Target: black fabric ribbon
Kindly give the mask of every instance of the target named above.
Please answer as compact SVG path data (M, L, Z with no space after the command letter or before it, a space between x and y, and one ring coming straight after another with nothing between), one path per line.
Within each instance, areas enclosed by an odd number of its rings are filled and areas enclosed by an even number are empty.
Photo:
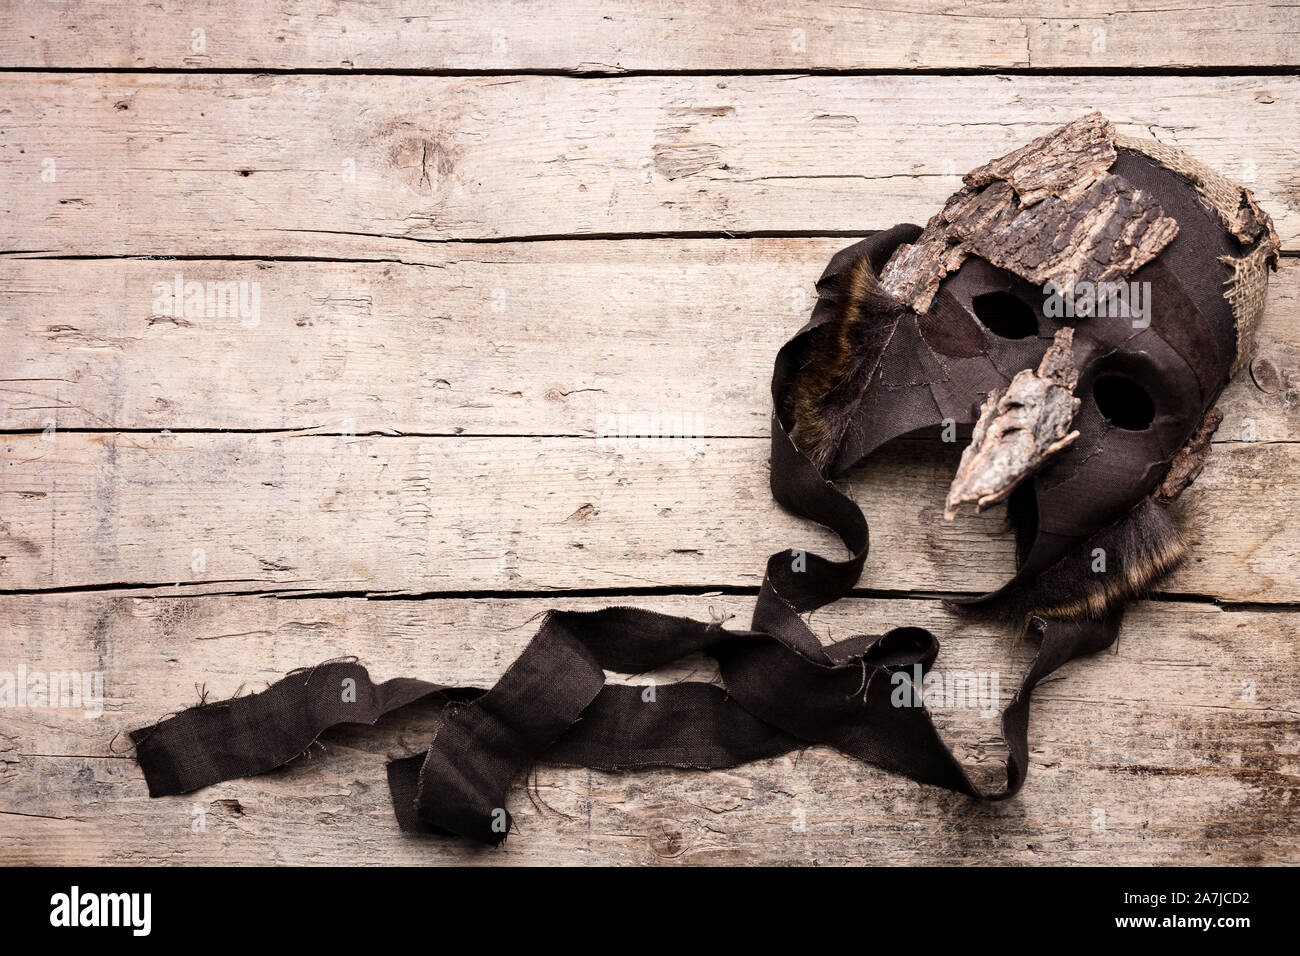
M615 771L650 766L720 769L817 743L919 781L983 799L1003 799L1017 793L1027 774L1030 693L1041 680L1075 656L1106 648L1118 634L1119 612L1102 620L1044 621L1040 647L1001 724L1009 752L1006 787L987 793L976 786L941 738L924 707L892 705L893 673L930 669L940 645L929 631L910 626L823 646L801 616L849 594L860 576L869 548L868 525L860 508L830 482L795 446L781 412L806 339L834 313L824 294L809 323L779 351L774 369L771 489L778 503L835 531L851 554L845 561L789 550L770 556L749 631L631 608L609 608L593 612L549 611L533 639L491 690L447 687L405 677L375 685L360 664L334 661L291 674L261 693L193 708L130 734L152 797L186 793L220 781L266 772L304 753L324 730L342 723L373 723L384 714L428 695L441 694L453 703L425 754L392 762L387 773L397 818L405 830L463 835L493 845L505 839L511 825L505 798L514 780L537 761ZM725 687L686 681L653 689L605 683L604 672L641 673L699 651L716 659ZM907 224L869 237L835 256L818 287L863 255L878 273L898 244L914 240L920 228Z

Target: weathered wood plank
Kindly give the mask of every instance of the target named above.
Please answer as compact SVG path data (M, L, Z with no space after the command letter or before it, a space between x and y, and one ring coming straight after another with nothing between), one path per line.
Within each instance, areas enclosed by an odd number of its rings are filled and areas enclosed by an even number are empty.
M592 439L327 437L266 434L96 434L6 435L1 442L0 586L10 589L175 583L196 590L434 591L759 585L768 553L790 546L837 554L841 546L829 534L782 511L769 499L766 440L746 439L605 443ZM942 520L943 501L961 445L911 440L893 443L845 484L872 522L872 553L861 587L946 592L988 590L1002 583L1013 569L1012 542L997 511ZM1216 445L1205 471L1183 497L1202 514L1194 556L1164 588L1238 601L1300 601L1293 565L1300 550L1300 489L1295 481L1300 444L1231 442Z
M1156 136L1255 188L1289 249L1300 236L1297 184L1300 78L1290 76L1178 77L942 76L688 76L585 79L545 76L455 78L379 76L6 73L0 76L0 177L14 186L0 195L0 249L95 254L416 258L425 253L421 240L703 231L859 232L928 217L957 185L959 174L1093 109L1102 109L1124 133Z
M806 319L822 267L848 239L598 241L439 246L426 267L393 263L0 259L0 428L256 429L415 433L598 435L617 426L619 414L674 418L699 437L766 435L769 425L771 363L778 348ZM1290 440L1300 428L1300 261L1286 258L1273 278L1258 352L1277 374L1239 377L1222 398L1221 439ZM245 285L249 310L178 315L172 294L178 274L184 283Z
M954 5L936 0L910 0L876 9L795 0L779 5L714 1L645 4L629 0L571 0L521 5L503 0L466 4L439 2L422 4L417 14L392 3L292 0L224 7L187 0L163 0L142 8L88 0L54 6L29 0L8 6L0 17L0 65L34 67L491 70L774 70L1016 67L1049 69L1157 66L1262 66L1300 63L1300 27L1295 6L1254 2L1215 7L1195 0L1080 0L1067 8L1042 0Z
M1008 863L1294 863L1300 860L1300 828L1289 809L1300 789L1294 612L1233 612L1205 605L1140 602L1131 609L1116 650L1071 664L1037 692L1030 781L1016 801L985 806L866 767L822 747L716 774L665 770L622 775L542 767L533 779L535 808L519 780L509 798L520 829L502 850L487 852L459 841L406 838L397 833L382 776L386 759L419 751L437 722L436 707L416 706L369 727L329 733L322 749L280 771L177 798L149 800L138 769L112 737L194 700L196 683L218 696L254 689L304 662L357 652L379 677L418 673L434 679L487 683L497 678L534 632L533 615L550 605L597 608L603 599L460 601L273 600L229 597L161 599L85 594L0 598L0 614L7 622L3 667L22 660L30 669L103 671L106 713L96 720L70 710L0 711L0 835L8 862L59 863L497 863L501 862L720 863L948 863L971 859ZM1029 643L958 621L934 601L847 600L815 615L828 639L914 622L946 638L938 668L998 673L1000 703L1005 705L1033 650ZM972 707L935 710L945 734L976 773L993 775L1004 756L995 720ZM753 598L709 595L637 599L639 606L701 617L730 614L747 621ZM656 676L659 681L708 678L702 658Z

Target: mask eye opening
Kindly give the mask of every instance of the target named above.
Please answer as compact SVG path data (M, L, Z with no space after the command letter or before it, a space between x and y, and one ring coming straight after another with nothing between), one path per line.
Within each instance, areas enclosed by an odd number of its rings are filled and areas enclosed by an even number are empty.
M978 320L989 332L1000 338L1017 340L1036 336L1039 330L1037 314L1029 305L1011 293L1003 291L994 291L975 296L971 302L971 308Z
M1155 408L1151 397L1143 387L1128 377L1119 375L1107 375L1098 378L1093 385L1092 394L1098 409L1111 425L1124 430L1141 431L1150 426L1155 416Z

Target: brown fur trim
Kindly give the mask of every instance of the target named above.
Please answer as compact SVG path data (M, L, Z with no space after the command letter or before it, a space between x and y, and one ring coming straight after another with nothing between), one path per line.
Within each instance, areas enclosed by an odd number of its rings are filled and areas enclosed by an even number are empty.
M1023 621L1026 628L1036 619L1103 618L1112 610L1147 591L1180 563L1189 550L1189 537L1182 516L1172 508L1160 504L1148 496L1138 503L1125 517L1098 532L1035 579L986 604L959 607L976 615ZM1095 569L1104 561L1104 571Z
M1150 498L1144 498L1125 518L1094 536L1084 545L1082 558L1086 573L1067 567L1071 560L1062 561L1039 577L1036 589L1045 603L1031 612L1032 616L1042 618L1103 617L1112 609L1146 592L1158 581L1178 566L1188 552L1187 535L1176 516ZM1093 556L1097 549L1103 550L1107 568L1105 573L1092 571Z
M870 381L906 307L883 291L868 259L864 255L854 260L846 271L837 276L824 294L839 302L834 319L817 329L804 356L792 390L793 440L809 459L825 471L832 461L864 391Z

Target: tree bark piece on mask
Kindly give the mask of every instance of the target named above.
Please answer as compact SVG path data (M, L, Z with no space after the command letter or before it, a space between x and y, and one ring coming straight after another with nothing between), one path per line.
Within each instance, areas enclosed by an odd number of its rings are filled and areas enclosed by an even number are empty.
M1073 200L1104 175L1116 160L1114 125L1099 112L1092 112L966 174L964 184L977 189L999 180L1009 183L1014 189L1022 206L1029 207L1051 195L1066 200Z
M1006 498L1017 485L1040 468L1054 454L1069 446L1079 435L1078 431L1067 431L1081 403L1073 394L1079 374L1071 355L1073 328L1068 326L1058 330L1037 370L1026 369L1016 374L1006 389L991 392L984 402L969 445L964 451L945 503L945 518L951 521L962 503L974 501L980 511Z
M1270 261L1275 268L1281 245L1272 218L1259 207L1251 190L1235 183L1222 174L1178 149L1155 140L1117 135L1114 143L1118 146L1139 152L1155 160L1161 165L1184 176L1190 181L1207 204L1217 213L1225 227L1243 246L1248 246L1262 237L1267 237Z
M1201 472L1209 452L1211 439L1224 417L1222 412L1216 407L1211 407L1207 412L1197 431L1183 448L1176 455L1165 478L1155 491L1154 496L1158 500L1167 502L1177 497Z
M1039 286L1052 281L1069 288L1080 282L1107 282L1122 279L1156 257L1177 235L1178 226L1154 198L1123 178L1106 173L1116 160L1113 126L1097 113L1072 123L966 175L964 186L927 225L917 242L901 247L881 274L881 287L920 314L928 310L942 279L972 253Z

